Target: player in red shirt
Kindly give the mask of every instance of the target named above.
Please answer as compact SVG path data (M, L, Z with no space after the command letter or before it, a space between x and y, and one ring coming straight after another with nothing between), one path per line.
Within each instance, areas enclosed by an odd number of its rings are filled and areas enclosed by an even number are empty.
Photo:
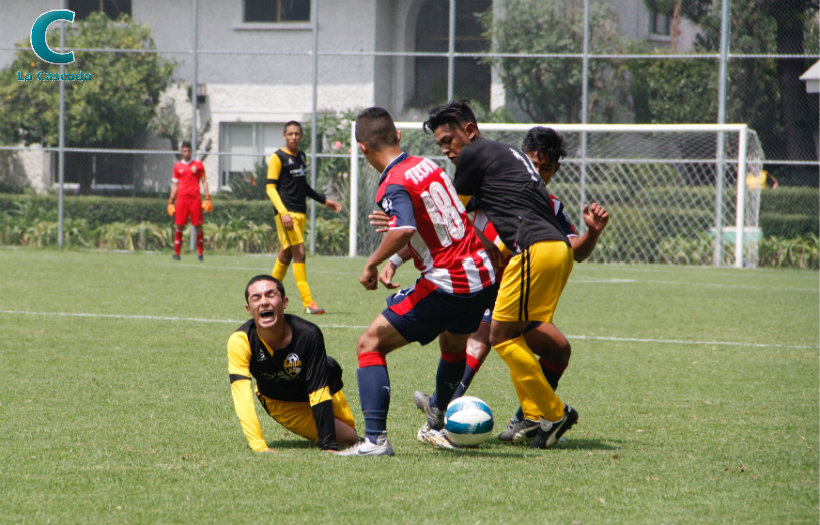
M173 260L179 260L184 226L190 221L195 228L198 260L203 262L203 235L202 231L203 215L203 209L208 212L213 210L204 167L201 161L192 160L192 148L190 142L185 141L181 145L180 153L183 159L174 165L172 182L167 214L174 217L175 227ZM205 203L201 202L200 184L205 194Z
M411 156L400 150L398 133L390 115L385 109L374 107L361 111L356 120L356 137L359 147L370 164L382 173L377 192L377 203L389 218L388 229L381 243L370 256L360 278L360 283L370 291L378 287L378 265L402 250L409 250L421 275L416 284L389 297L385 308L358 339L357 348L359 366L357 373L361 405L365 420L365 435L356 445L338 453L345 456L394 455L386 434L386 424L390 398L390 384L386 364L386 354L413 341L426 345L438 336L442 356L436 376L436 387L443 399L449 400L463 374L466 360L465 345L468 335L478 328L483 312L496 300L495 273L488 255L446 173L429 159ZM426 414L428 429L441 430L445 405L431 406ZM382 282L388 288L396 287L391 283Z

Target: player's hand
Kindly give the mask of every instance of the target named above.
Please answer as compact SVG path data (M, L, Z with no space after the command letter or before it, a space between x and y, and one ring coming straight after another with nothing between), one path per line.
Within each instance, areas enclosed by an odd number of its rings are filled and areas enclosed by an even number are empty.
M374 265L367 265L364 269L360 277L360 283L368 290L376 290L378 286L378 267Z
M584 220L586 225L589 229L599 233L608 225L609 216L605 209L596 203L593 202L591 205L585 205L583 212Z
M332 199L328 198L326 198L325 205L327 208L337 213L341 211L342 207L340 203Z
M173 217L175 213L175 206L173 202L169 202L167 206L167 212L169 216L169 217Z
M377 233L384 233L388 231L389 227L389 216L381 210L375 210L368 215L369 222L374 228Z
M385 288L392 289L400 288L400 284L391 282L393 277L394 277L396 269L397 269L392 262L388 261L384 267L379 275L379 280Z
M209 213L213 211L213 206L209 196L206 196L205 200L202 205L203 210L207 213Z
M294 222L290 214L286 213L281 216L282 223L285 229L289 230L293 230L294 226Z

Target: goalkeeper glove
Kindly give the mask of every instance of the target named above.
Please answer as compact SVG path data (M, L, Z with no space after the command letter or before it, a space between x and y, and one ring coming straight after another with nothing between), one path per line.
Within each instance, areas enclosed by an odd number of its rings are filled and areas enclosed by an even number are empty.
M169 202L167 206L167 212L169 216L169 217L173 217L175 213L175 206L173 202L174 201L169 200Z
M213 206L209 195L206 195L205 200L202 205L203 210L208 213L212 212L213 210Z

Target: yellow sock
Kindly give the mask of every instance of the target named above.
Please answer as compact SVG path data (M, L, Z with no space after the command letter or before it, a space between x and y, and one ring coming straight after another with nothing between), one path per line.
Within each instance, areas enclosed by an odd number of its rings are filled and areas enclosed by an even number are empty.
M514 377L511 370L511 378L525 418L536 421L540 421L541 414L537 406L534 401L530 399L520 382Z
M313 300L309 286L307 282L305 263L293 263L294 269L293 274L303 303L303 307L306 307L311 304Z
M511 375L526 395L524 399L518 398L523 403L527 399L531 400L545 419L549 421L558 421L564 416L563 404L545 378L535 355L528 347L522 335L494 346L496 351L509 367Z
M288 265L284 264L277 258L275 265L272 271L272 276L281 282L284 278L286 274L288 269Z

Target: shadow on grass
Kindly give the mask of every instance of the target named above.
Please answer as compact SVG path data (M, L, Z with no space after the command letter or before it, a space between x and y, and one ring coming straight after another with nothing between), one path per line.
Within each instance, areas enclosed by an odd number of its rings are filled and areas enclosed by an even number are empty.
M317 444L306 439L294 437L290 439L278 439L267 441L268 447L272 449L306 449L317 448Z
M439 449L430 446L419 444L421 450L455 454L467 456L494 457L520 457L522 451L529 450L534 452L538 449L531 449L528 442L510 444L497 441L490 441L483 446L475 447L463 447L451 450ZM593 439L574 439L570 438L562 441L552 449L557 450L566 449L573 450L621 450L621 440ZM291 439L275 439L267 442L269 447L276 450L289 449L311 449L316 448L316 444L305 439L295 437Z
M530 448L528 442L509 444L493 441L482 447L468 447L458 448L454 450L434 449L428 446L423 447L428 450L438 450L451 453L470 456L493 457L520 457L522 451L526 450L528 451L539 452L539 450ZM622 447L620 440L591 439L571 439L565 439L550 450L559 450L563 449L576 450L618 450Z

